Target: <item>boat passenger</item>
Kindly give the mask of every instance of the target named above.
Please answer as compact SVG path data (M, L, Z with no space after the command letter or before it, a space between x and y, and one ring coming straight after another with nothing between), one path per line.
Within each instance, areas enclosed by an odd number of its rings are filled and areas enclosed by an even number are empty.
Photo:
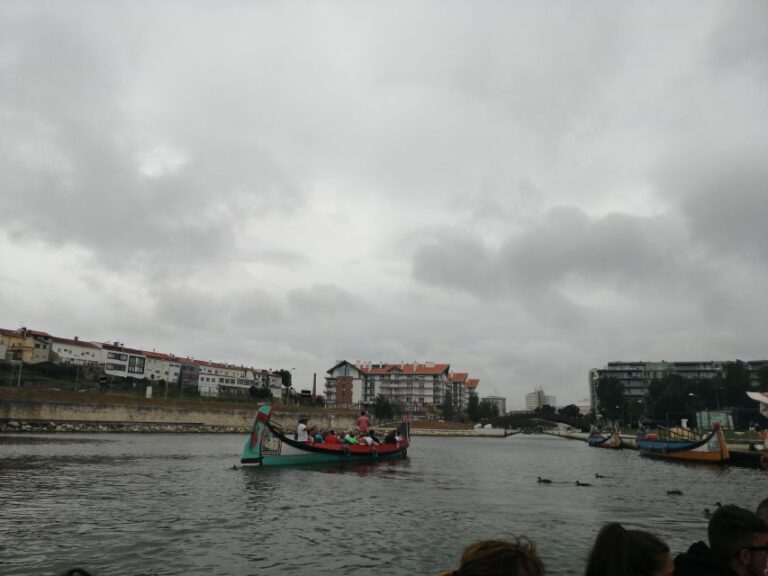
M296 434L296 440L299 442L307 442L308 440L307 426L308 418L300 418Z
M675 568L668 545L651 533L640 530L627 530L618 523L608 523L599 532L589 556L585 576L629 576L636 575L659 576L673 576Z
M346 444L347 443L351 445L358 445L359 443L352 430L350 433L349 431L345 437Z
M493 540L479 541L470 545L463 551L458 570L442 572L440 576L543 576L545 572L543 564L536 551L535 544L529 538L521 537L511 541L501 540Z
M388 432L385 436L384 441L385 444L394 444L396 443L396 439L395 439L397 432L393 429Z
M328 444L335 444L340 443L340 438L336 435L335 430L331 429L325 438L325 443Z
M367 415L365 410L362 410L359 417L357 419L357 423L358 431L362 433L367 433L370 422L370 420Z
M373 430L371 430L366 434L362 435L361 445L363 443L370 446L381 444L376 437Z
M708 533L709 547L703 540L693 544L686 553L680 554L675 558L675 576L759 576L765 573L768 563L768 525L756 514L748 510L732 505L724 505L713 512L708 525Z

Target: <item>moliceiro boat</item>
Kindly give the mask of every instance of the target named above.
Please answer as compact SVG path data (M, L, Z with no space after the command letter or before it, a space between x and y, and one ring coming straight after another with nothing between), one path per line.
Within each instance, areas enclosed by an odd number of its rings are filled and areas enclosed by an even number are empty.
M384 443L376 445L354 445L339 443L300 442L292 438L276 423L271 421L272 406L262 406L257 413L242 452L241 463L247 465L272 466L374 461L387 458L406 458L409 444L409 425L405 421L399 429L402 439L394 443Z
M619 429L615 429L609 434L603 434L594 429L586 439L586 441L590 447L597 447L613 449L619 449L623 447L623 442L618 430Z
M730 456L728 447L723 434L722 428L719 422L715 422L713 429L709 434L699 435L690 430L679 428L674 429L659 427L658 433L640 433L637 438L637 448L644 455L662 458L712 463L722 463L727 462Z

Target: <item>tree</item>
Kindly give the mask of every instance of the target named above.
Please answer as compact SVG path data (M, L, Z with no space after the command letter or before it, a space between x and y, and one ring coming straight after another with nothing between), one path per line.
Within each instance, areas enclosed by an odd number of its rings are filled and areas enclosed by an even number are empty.
M768 389L768 364L758 369L757 373L758 379L759 384L762 389Z
M499 411L497 404L487 399L483 399L483 400L479 402L477 410L478 420L486 420L498 417Z
M690 383L686 382L684 378L678 374L667 374L663 378L654 380L650 383L648 391L648 405L650 414L656 419L667 421L670 415L676 416L689 412L690 396L692 389Z
M750 389L749 372L747 364L740 360L733 362L729 362L724 365L723 393L726 405L734 407L744 407L748 405L748 398L745 393Z
M610 377L601 377L597 383L596 392L598 401L599 409L603 416L610 420L616 420L620 419L623 412L624 400L624 391L621 382L614 378Z
M374 401L372 412L379 422L384 421L391 421L394 417L394 410L388 399L382 395L378 395Z
M558 413L565 418L577 419L581 417L581 413L578 407L574 403L566 406L559 409Z
M479 418L478 411L479 401L479 397L473 394L474 395L470 395L467 410L467 416L471 422L476 422Z
M443 401L442 408L442 415L445 420L453 420L454 414L452 395L451 391L446 391Z

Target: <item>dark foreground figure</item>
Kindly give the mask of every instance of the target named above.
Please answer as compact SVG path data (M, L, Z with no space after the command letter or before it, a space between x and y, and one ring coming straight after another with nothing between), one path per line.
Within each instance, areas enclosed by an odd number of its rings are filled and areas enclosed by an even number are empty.
M513 540L487 540L474 543L468 546L462 554L458 570L444 572L439 576L544 576L544 567L536 551L534 542L524 537L520 537Z
M726 505L716 510L711 516L708 527L708 535L709 545L702 541L693 544L686 553L678 555L675 561L675 576L768 576L768 525L756 514L746 509L731 505Z

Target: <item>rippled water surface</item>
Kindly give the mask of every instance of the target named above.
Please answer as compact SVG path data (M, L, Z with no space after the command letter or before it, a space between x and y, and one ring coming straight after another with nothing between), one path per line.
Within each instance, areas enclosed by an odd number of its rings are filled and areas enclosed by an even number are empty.
M756 470L675 464L644 459L635 452L588 448L584 443L543 436L516 436L505 439L416 438L406 460L342 467L231 470L239 457L243 437L231 435L167 435L97 434L89 435L0 435L0 572L5 575L57 574L79 565L99 575L135 574L236 575L254 574L427 575L455 567L463 546L477 539L525 534L535 539L550 574L579 574L597 529L610 519L657 532L677 553L707 534L703 509L721 501L753 508L768 494L768 476ZM551 486L537 483L537 475L553 479ZM682 497L665 494L672 488L684 491ZM575 487L577 478L594 486ZM611 477L595 480L595 472Z

